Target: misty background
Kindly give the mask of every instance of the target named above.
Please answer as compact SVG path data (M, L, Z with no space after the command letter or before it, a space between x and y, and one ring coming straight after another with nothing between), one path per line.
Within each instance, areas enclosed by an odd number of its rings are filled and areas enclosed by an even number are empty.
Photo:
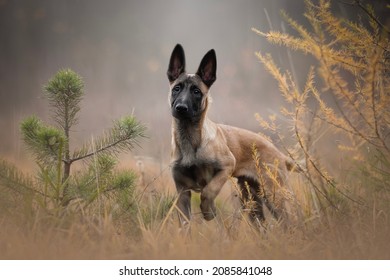
M177 43L182 44L186 52L187 70L190 74L196 71L202 57L210 49L216 49L218 63L217 80L211 89L213 102L209 110L209 117L216 122L238 126L256 131L261 130L254 117L255 112L265 117L271 114L279 114L280 107L284 105L276 83L254 56L255 52L271 53L279 67L293 71L298 81L303 81L313 61L309 57L271 45L251 31L252 26L265 32L271 29L292 32L283 22L280 12L281 8L301 23L305 23L303 0L295 1L287 0L205 1L173 0L163 1L85 0L81 1L39 0L30 1L0 0L0 156L17 163L27 162L31 160L20 139L19 124L22 119L33 114L46 121L50 121L50 109L42 94L43 85L60 69L70 68L79 74L85 82L85 96L82 102L79 123L72 131L71 146L77 146L91 137L101 135L104 129L110 127L113 120L125 115L133 114L148 127L149 138L142 141L141 148L134 150L133 155L149 156L165 162L170 157L171 118L168 102L168 83L166 72L171 51ZM358 9L339 1L332 1L335 12L347 17L356 15ZM372 1L382 19L387 20L386 1Z

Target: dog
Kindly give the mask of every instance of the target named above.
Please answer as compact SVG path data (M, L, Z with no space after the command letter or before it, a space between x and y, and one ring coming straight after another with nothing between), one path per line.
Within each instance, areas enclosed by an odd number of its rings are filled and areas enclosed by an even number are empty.
M177 207L181 224L187 224L191 219L191 191L200 192L200 208L205 220L210 221L216 216L215 199L229 178L235 177L241 192L241 199L242 207L247 207L250 203L249 216L252 221L264 222L265 218L263 204L277 220L288 220L288 212L285 206L286 200L283 190L286 186L285 179L287 171L294 168L294 162L277 149L272 143L256 133L236 127L215 123L207 118L207 112L210 102L210 88L216 80L217 63L216 54L213 49L207 52L201 61L196 74L186 74L185 54L182 46L178 43L173 50L170 59L167 74L170 86L169 101L172 117L172 174L178 194ZM273 167L276 175L272 177L265 175ZM254 151L256 152L258 160L254 160Z

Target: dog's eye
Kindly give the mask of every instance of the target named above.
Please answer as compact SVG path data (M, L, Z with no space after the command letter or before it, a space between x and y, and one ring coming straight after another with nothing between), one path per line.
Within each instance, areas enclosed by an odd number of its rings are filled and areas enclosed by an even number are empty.
M196 87L193 91L194 94L197 95L201 95L201 91L197 88Z
M179 92L181 89L181 85L177 85L173 88L173 92Z

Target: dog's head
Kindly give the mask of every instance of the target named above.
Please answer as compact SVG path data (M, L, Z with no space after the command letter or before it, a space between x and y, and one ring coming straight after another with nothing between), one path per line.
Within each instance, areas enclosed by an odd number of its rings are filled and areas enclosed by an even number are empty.
M215 51L213 49L206 53L202 60L196 73L197 74L187 74L185 68L185 55L182 47L179 43L174 49L171 56L167 74L170 84L170 91L169 100L173 117L182 120L198 121L200 119L207 108L208 101L207 101L209 89L216 79L216 69L217 67Z

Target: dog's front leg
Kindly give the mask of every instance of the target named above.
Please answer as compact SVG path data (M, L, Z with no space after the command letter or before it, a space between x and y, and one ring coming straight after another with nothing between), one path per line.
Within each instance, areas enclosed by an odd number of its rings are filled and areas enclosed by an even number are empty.
M191 218L191 191L188 189L183 189L177 188L177 189L179 196L176 205L179 211L179 216L180 226L184 226L188 224Z
M222 171L216 175L209 183L209 184L202 189L201 194L201 203L200 205L201 211L205 220L209 221L215 218L216 214L215 199L226 182L230 175L228 171Z

